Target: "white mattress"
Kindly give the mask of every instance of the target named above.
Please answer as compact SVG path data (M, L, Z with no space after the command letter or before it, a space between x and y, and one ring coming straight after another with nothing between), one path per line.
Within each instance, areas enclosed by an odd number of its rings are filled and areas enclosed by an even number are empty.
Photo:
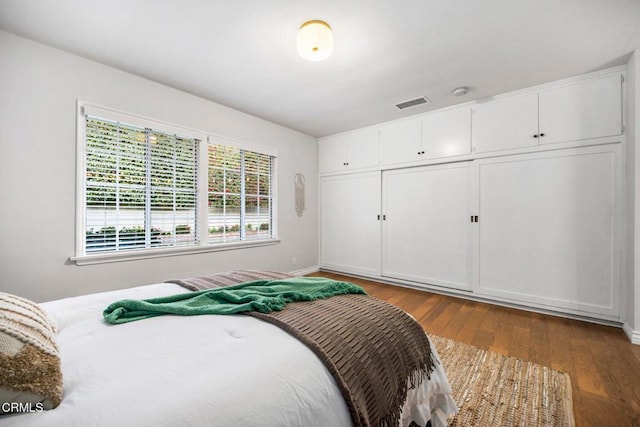
M61 300L41 304L59 325L58 343L61 353L64 388L63 400L58 408L46 412L1 416L0 426L197 426L317 426L338 427L352 425L348 409L331 375L318 358L303 344L274 325L243 315L215 316L163 316L120 325L108 325L102 321L102 310L111 303L124 298L143 299L185 292L184 288L173 284L158 284ZM405 426L413 419L423 425L439 407L440 415L455 410L450 387L439 363L431 378L409 396L403 414ZM437 426L440 420L433 419L432 423Z

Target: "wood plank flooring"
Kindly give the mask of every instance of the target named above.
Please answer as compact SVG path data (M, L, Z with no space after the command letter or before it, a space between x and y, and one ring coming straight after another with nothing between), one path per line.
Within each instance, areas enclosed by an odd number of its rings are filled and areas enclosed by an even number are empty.
M486 349L551 367L569 374L572 382L574 412L577 426L640 426L640 346L631 344L621 329L574 320L534 313L477 302L325 272L313 274L351 282L362 286L371 295L387 301L412 314L428 333L435 334Z

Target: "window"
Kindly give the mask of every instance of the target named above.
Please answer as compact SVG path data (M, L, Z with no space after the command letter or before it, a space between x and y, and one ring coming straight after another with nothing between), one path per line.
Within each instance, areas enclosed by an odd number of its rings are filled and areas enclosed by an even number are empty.
M104 256L111 260L136 253L173 254L178 249L207 250L228 249L231 245L275 241L273 184L275 155L243 144L212 137L188 129L176 128L166 124L80 103L79 153L79 195L78 212L80 220L75 261L79 264Z
M122 123L86 116L85 147L86 253L115 251L196 244L197 150L199 141Z
M209 242L213 243L244 240L256 240L272 238L272 185L271 181L273 160L271 156L220 144L208 144L208 164L209 184L208 197L209 215L208 219L209 231Z

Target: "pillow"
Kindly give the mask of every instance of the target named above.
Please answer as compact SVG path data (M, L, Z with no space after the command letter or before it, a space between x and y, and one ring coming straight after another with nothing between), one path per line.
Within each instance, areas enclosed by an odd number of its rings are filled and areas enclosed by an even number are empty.
M0 292L0 414L19 412L36 412L57 407L62 400L62 374L58 348L55 339L57 328L43 309L33 302L17 296Z

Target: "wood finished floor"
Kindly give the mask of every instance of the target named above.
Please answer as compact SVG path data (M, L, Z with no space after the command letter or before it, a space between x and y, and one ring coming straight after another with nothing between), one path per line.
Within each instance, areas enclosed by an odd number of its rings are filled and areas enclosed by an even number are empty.
M551 367L569 374L572 382L574 412L577 427L588 426L640 426L640 346L631 344L621 329L477 302L330 273L321 272L314 275L352 282L361 286L371 295L387 301L412 314L427 332L493 351Z

